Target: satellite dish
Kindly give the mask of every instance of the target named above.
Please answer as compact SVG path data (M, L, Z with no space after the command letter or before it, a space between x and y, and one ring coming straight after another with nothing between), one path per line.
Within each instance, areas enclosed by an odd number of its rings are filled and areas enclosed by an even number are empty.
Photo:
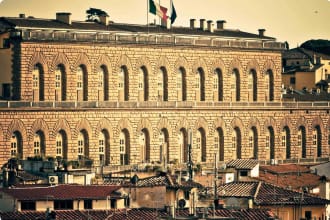
M181 209L185 207L186 205L186 201L184 199L180 199L178 202L178 204Z

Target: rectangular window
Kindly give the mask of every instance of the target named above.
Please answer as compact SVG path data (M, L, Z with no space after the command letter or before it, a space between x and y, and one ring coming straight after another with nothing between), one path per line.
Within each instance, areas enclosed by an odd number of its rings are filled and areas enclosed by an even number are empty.
M54 203L54 209L57 210L72 210L73 208L73 200L55 200Z
M11 90L10 92L11 88L11 87L9 83L6 83L2 84L2 97L6 99L10 98Z
M291 77L290 80L290 84L295 85L296 81L296 78L295 77Z
M10 40L8 38L4 38L6 39L3 39L3 48L10 48Z
M84 200L84 209L93 209L92 202L92 200Z
M22 212L24 210L31 210L35 211L36 209L36 202L34 201L21 201L21 208Z
M240 176L245 177L249 176L248 175L248 171L247 171L243 170L245 171L240 171Z

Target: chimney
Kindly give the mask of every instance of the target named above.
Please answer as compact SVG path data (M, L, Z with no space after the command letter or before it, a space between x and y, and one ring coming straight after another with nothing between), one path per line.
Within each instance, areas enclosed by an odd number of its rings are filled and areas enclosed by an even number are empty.
M19 18L25 18L26 17L24 13L20 13L19 16Z
M204 19L200 19L200 29L204 31L205 31L207 27L206 24L206 20Z
M211 20L207 21L207 23L208 31L212 33L214 32L214 24L212 20Z
M59 12L57 13L56 14L56 20L67 24L71 25L71 13L63 12Z
M196 20L197 19L190 19L190 27L191 29L195 29L197 27Z
M224 24L227 22L224 20L218 20L217 23L217 29L219 30L223 30L224 28Z
M260 38L261 37L262 37L266 36L264 34L266 30L264 29L258 29L259 33Z
M105 14L103 14L99 16L100 22L102 24L106 25L106 27L109 23L109 16Z

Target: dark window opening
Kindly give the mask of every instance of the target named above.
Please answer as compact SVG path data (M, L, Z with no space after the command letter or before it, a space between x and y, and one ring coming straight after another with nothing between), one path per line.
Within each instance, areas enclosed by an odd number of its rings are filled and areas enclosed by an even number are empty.
M245 177L249 176L248 175L248 171L244 170L242 171L240 171L240 176Z
M34 210L35 212L36 208L36 202L34 201L21 201L21 208L22 212L24 210Z
M92 200L84 200L84 209L93 209L92 202Z
M55 200L54 203L54 209L57 210L72 210L73 208L73 200Z

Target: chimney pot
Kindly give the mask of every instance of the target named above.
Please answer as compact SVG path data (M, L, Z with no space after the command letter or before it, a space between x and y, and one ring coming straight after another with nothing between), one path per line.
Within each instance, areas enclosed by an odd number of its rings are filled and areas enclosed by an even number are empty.
M207 27L206 24L206 20L204 19L200 19L200 29L204 31L205 31Z
M227 22L224 20L218 20L217 23L217 29L222 30L224 29L224 24Z
M19 14L19 18L25 18L26 17L24 13L20 13L22 14Z
M212 20L211 20L207 21L207 23L208 31L212 33L214 32L214 24Z
M56 14L56 20L67 24L71 25L71 13L63 12L59 12L57 13Z
M262 37L266 36L264 35L266 30L264 29L258 29L259 33L260 38L261 37Z
M191 29L195 29L197 25L196 24L196 19L190 19L190 27Z
M101 15L99 16L100 20L100 23L106 25L106 27L109 23L109 16L107 15Z

